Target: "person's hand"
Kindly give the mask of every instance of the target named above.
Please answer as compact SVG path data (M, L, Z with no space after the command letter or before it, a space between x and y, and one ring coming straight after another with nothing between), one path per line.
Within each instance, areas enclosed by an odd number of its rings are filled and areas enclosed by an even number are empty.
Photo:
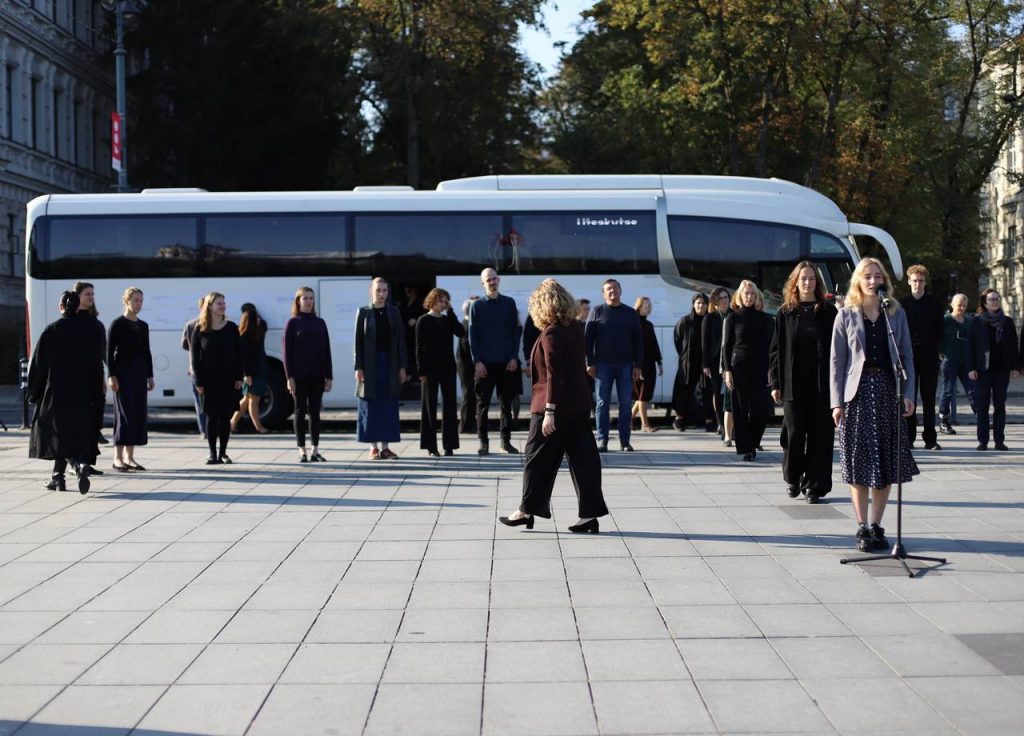
M243 383L241 380L238 380L234 382L234 388L237 392L237 390L241 390Z
M246 385L251 387L253 384L253 380L252 376L245 376L244 375L243 380L245 384Z
M196 387L196 391L199 395L203 395L204 393L204 387L202 386L197 385Z
M506 372L515 372L518 368L518 363L517 359L513 358L508 363L506 366Z
M733 379L731 371L726 371L722 374L724 382L729 390L734 390Z
M908 417L913 416L915 412L915 402L910 399L903 399L904 407L904 411L903 416Z
M399 378L400 384L404 384L408 379L408 375L406 369L403 367L399 369Z
M108 380L109 386L114 393L119 393L119 383L118 379L114 376L110 376Z
M555 417L553 412L546 412L542 424L542 432L544 436L549 436L556 431Z
M637 381L642 380L642 370L638 367L634 367L632 370L632 379L634 382Z
M147 378L147 390L150 391L154 390L155 386L155 381L152 377L148 377L150 378Z
M481 362L477 362L475 365L475 379L481 379L486 378L487 374L486 366Z
M777 405L781 405L782 399L781 391L777 389L771 391L771 396L773 400Z
M663 376L663 368L662 364L658 364L657 367L657 371L659 376Z
M704 369L703 367L703 372L706 377L711 378L712 376L712 372L710 368L705 367Z
M365 375L364 370L360 369L355 371L355 375L357 383L364 383L365 379Z
M978 371L974 370L976 371L969 371L968 374L969 378L973 381L976 381L978 378Z
M287 378L287 391L294 396L296 392L296 382L294 378Z
M416 323L416 319L410 318L407 323L409 327L415 327Z
M1021 371L1017 370L1011 370L1010 374L1011 378L1015 380L1021 376Z
M596 378L596 366L589 366L586 371L588 375L592 378Z
M427 380L427 376L421 376L420 375L419 380L422 383L426 383L428 379Z
M842 423L843 417L843 409L840 407L835 407L832 411L832 415L834 423L836 427L840 427Z
M325 392L330 392L332 390L333 384L333 380L331 379L325 379L325 381L324 388Z

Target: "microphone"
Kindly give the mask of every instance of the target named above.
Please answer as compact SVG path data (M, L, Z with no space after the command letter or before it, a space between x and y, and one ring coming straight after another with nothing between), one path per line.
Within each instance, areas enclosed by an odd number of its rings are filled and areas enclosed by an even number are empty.
M884 288L879 288L876 290L876 294L879 299L880 303L883 308L888 309L891 305L891 299Z

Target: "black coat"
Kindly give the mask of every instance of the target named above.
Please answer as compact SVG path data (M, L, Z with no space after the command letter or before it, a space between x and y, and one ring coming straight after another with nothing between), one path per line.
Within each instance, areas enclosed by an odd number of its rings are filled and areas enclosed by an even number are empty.
M388 326L390 330L389 341L390 351L389 376L377 376L376 371L377 322L373 306L368 305L359 309L356 320L354 346L354 369L364 371L364 381L356 385L356 397L367 399L398 397L401 385L399 371L409 366L404 325L399 309L392 305L386 305ZM389 390L383 390L382 382L388 382Z
M681 375L681 380L684 385L693 385L699 382L703 367L702 329L706 316L693 312L681 318L675 327L673 336L679 362L677 375ZM720 343L720 332L718 342Z
M1016 328L1012 318L1006 316L1003 331L1003 339L995 346L990 345L988 326L978 315L970 321L968 336L967 371L987 372L991 363L990 350L999 350L1002 354L1004 365L1008 371L1017 369L1020 364L1020 356L1018 350Z
M783 400L793 400L796 396L793 380L797 374L795 362L796 358L799 319L797 308L780 310L776 316L775 325L769 352L769 364L771 388L781 392ZM819 396L829 396L830 386L829 376L831 356L831 344L833 328L838 311L831 303L823 302L815 309L814 318L817 341L817 358L818 376L817 389Z
M98 453L96 441L99 432L97 407L105 400L103 366L97 321L91 315L81 313L60 318L45 329L36 344L29 371L28 395L35 408L31 429L29 457L41 459L72 459L91 464L95 463Z
M709 312L705 317L702 326L701 343L703 368L709 368L713 375L721 374L722 370L721 358L722 354L722 343L724 318L730 312Z

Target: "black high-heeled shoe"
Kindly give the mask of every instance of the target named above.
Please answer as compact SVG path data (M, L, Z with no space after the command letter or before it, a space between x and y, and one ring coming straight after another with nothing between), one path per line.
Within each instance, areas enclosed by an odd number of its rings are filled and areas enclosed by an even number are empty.
M499 517L499 521L506 526L515 527L525 525L528 530L532 530L534 525L534 517L531 515L522 517L516 519L511 519L508 517Z
M590 520L578 525L570 525L568 528L570 532L577 533L592 533L596 534L599 533L599 523L597 518L593 518Z

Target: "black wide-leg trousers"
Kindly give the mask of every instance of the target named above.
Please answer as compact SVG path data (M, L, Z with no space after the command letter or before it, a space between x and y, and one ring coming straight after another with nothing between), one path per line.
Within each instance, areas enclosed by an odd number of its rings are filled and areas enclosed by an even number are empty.
M457 406L456 401L456 383L455 372L437 376L427 376L426 380L421 382L421 417L420 448L437 452L437 435L438 423L437 418L438 390L440 389L442 400L442 445L444 449L455 449L459 447Z
M784 451L783 464L783 477L786 482L822 497L831 491L835 429L828 398L812 394L808 396L798 396L793 400L785 401L781 443Z
M601 488L601 463L588 412L569 417L556 415L556 431L547 437L542 433L543 414L532 414L524 453L525 459L521 512L546 518L551 518L550 501L554 484L562 459L567 456L571 476L578 500L578 514L581 519L608 515Z

